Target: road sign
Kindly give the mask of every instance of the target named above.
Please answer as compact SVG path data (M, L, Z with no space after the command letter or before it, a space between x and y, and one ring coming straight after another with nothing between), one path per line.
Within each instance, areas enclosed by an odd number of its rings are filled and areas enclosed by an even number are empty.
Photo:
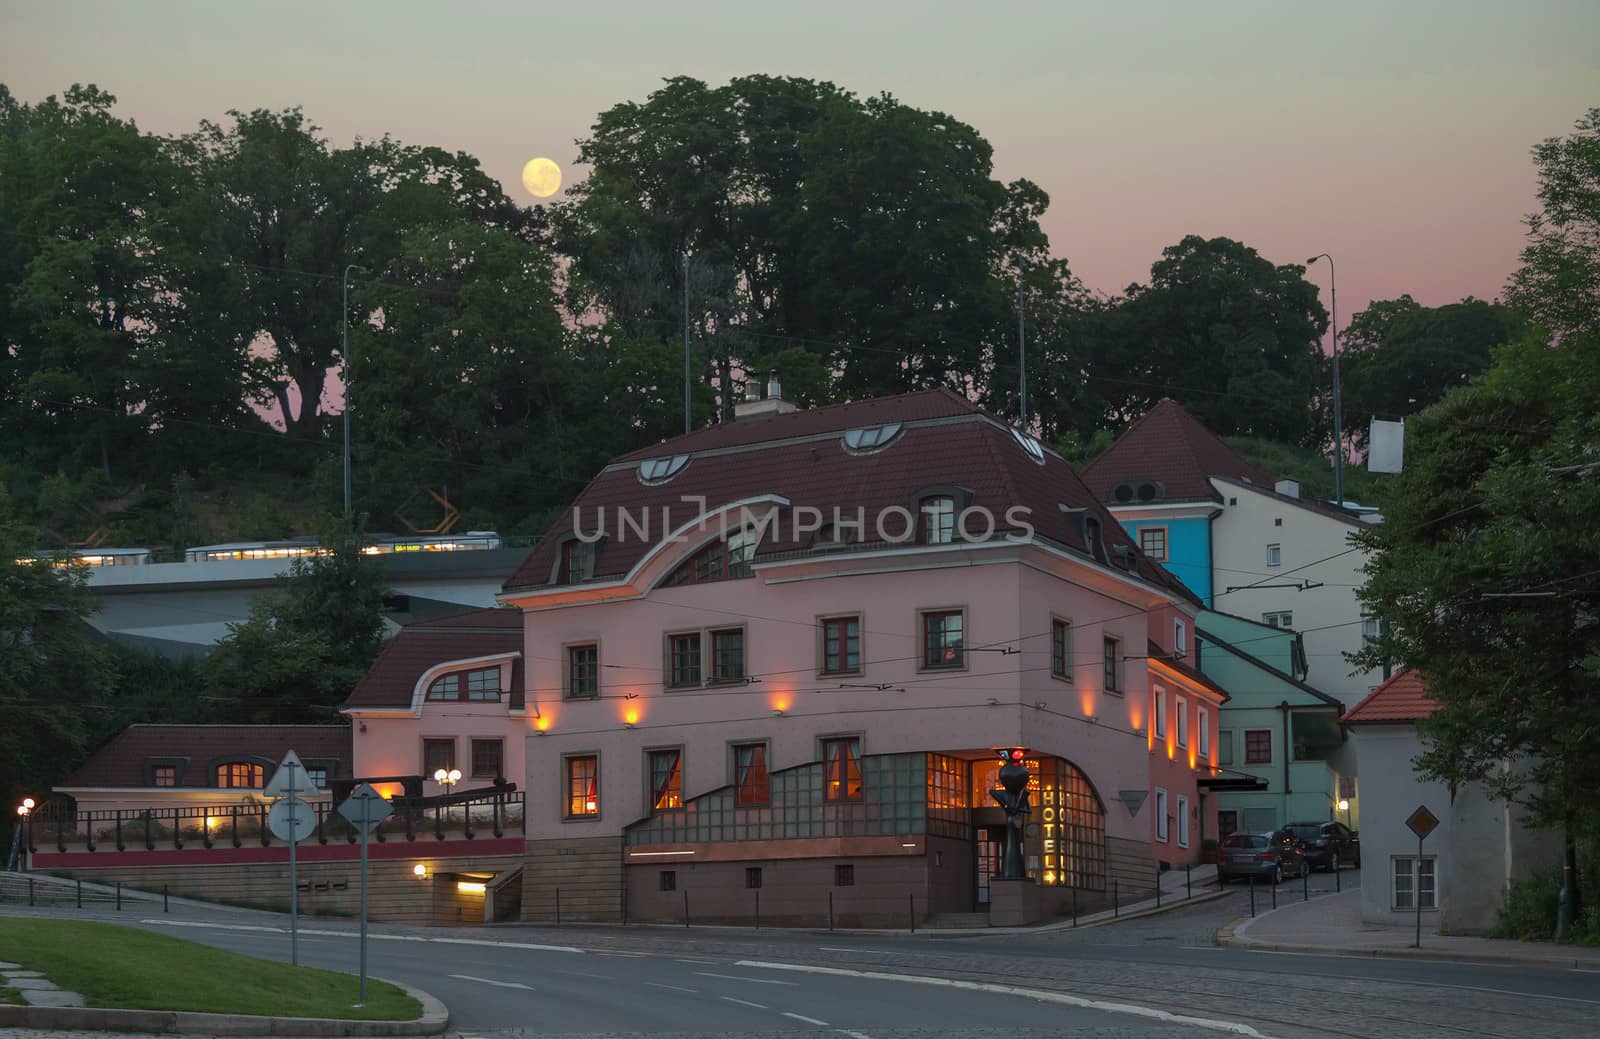
M273 804L268 813L268 824L273 836L295 845L311 836L316 827L316 816L311 804L298 798L283 798Z
M1421 840L1425 839L1439 824L1438 818L1425 806L1420 805L1406 820L1406 826Z
M369 783L360 783L349 798L338 806L338 813L362 834L370 834L386 819L392 814L393 810L388 801Z
M292 797L299 793L309 792L312 788L305 767L295 752L291 749L287 753L270 780L263 789L263 797Z

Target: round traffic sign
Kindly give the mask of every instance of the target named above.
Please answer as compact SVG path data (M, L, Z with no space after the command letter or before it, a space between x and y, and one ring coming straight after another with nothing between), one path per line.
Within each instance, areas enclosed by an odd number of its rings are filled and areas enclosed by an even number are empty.
M268 825L273 835L281 840L298 843L308 838L316 831L316 817L312 805L304 800L284 798L274 803L268 813Z

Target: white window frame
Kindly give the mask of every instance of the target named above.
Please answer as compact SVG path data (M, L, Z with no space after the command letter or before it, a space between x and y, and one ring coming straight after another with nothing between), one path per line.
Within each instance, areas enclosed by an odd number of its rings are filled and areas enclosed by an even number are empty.
M1209 715L1207 707L1203 706L1197 706L1197 745L1198 755L1202 762L1209 764L1210 760Z
M1391 910L1415 913L1420 892L1420 878L1419 861L1430 864L1431 881L1428 893L1429 897L1428 904L1421 905L1424 912L1437 911L1439 895L1438 884L1439 878L1437 856L1429 854L1420 855L1403 855L1391 856L1391 867L1389 875L1391 896ZM1409 904L1402 905L1397 881L1400 879L1399 869L1402 863L1408 864L1408 881L1410 888L1408 895Z
M1165 688L1158 684L1153 687L1155 737L1159 740L1165 741L1167 731L1167 717Z
M1177 835L1177 843L1180 848L1189 848L1189 799L1185 796L1179 794L1176 799Z
M1174 651L1179 655L1184 657L1187 653L1187 630L1185 622L1177 619L1174 623Z
M1278 630L1288 631L1293 630L1293 612L1289 610L1281 610L1279 611L1267 611L1262 614L1262 623ZM1284 621L1281 625L1275 621L1279 617Z
M1169 839L1169 829L1167 812L1168 806L1168 795L1166 790L1158 787L1155 792L1156 828L1156 840L1160 843L1167 843Z
M1281 565L1281 543L1269 543L1266 547L1266 566L1271 567L1276 567Z
M1176 746L1186 748L1188 745L1187 702L1184 697L1175 697L1175 704Z

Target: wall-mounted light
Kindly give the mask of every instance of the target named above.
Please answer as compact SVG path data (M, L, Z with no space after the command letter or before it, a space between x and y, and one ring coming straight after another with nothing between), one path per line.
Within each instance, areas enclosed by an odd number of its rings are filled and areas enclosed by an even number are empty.
M780 708L776 708L772 710L773 717L783 717L785 713L784 709Z
M458 892L465 894L484 894L486 891L486 883L479 881L458 881L457 886Z
M428 875L428 868L425 864L419 863L414 866L412 871L415 876L420 879L425 879Z

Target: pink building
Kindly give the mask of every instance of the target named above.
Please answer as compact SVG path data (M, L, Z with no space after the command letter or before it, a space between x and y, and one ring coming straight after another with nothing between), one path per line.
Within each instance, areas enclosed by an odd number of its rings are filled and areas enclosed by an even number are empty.
M601 471L507 582L501 599L521 612L487 611L406 628L350 701L358 776L429 775L448 753L466 788L491 781L477 749L499 740L503 775L526 790L524 919L641 919L812 924L904 924L908 916L986 912L993 901L1004 815L991 799L996 747L1026 746L1034 778L1024 905L1007 885L1005 918L1031 918L1149 893L1159 860L1178 864L1196 856L1204 818L1197 784L1209 770L1221 693L1193 668L1194 595L1141 552L1061 457L945 389L803 411L774 398L739 405L740 417L618 458ZM458 695L429 695L441 681ZM1156 820L1158 797L1171 819Z

